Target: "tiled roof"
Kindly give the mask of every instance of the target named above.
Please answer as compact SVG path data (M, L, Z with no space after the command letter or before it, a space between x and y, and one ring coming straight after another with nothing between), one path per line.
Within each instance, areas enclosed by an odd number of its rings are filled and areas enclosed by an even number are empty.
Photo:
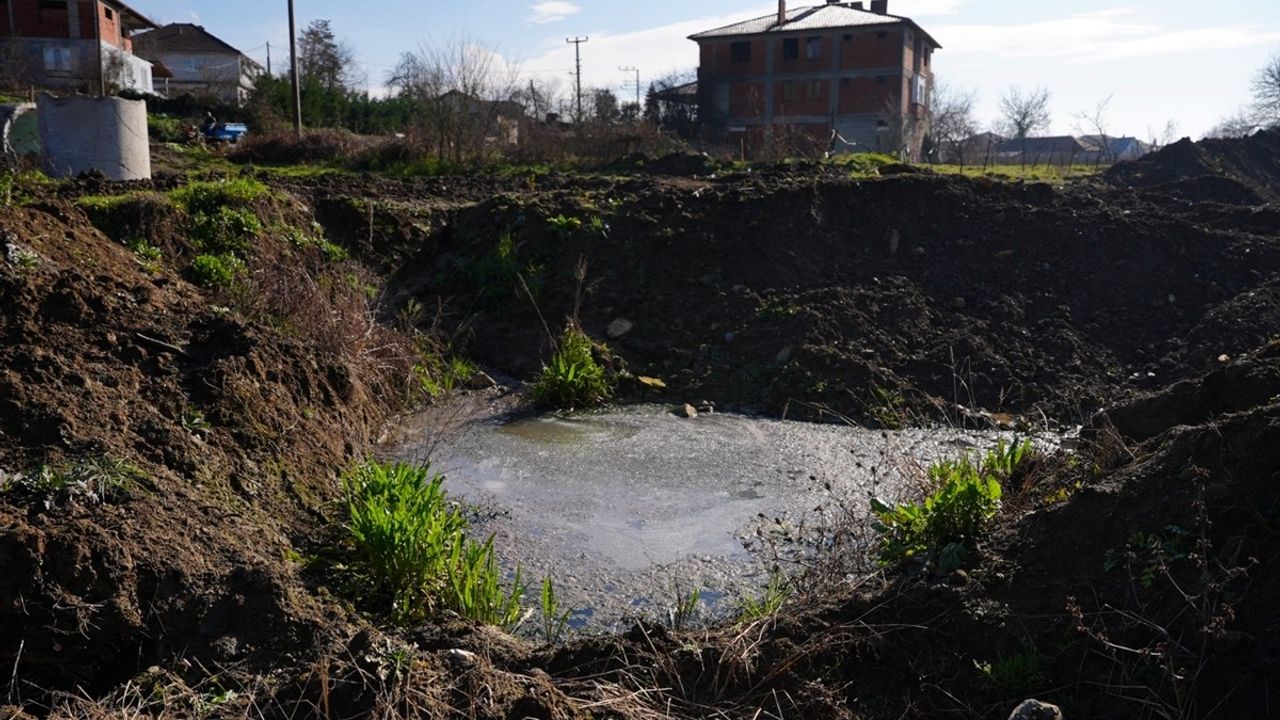
M915 25L909 18L857 9L848 4L828 3L822 5L791 8L787 10L785 23L779 25L776 13L691 35L689 39L698 40L718 37L853 27L895 24L903 22Z
M186 23L173 23L145 33L138 34L133 37L135 53L142 57L155 56L165 52L183 53L242 54L237 49L209 33L202 26Z

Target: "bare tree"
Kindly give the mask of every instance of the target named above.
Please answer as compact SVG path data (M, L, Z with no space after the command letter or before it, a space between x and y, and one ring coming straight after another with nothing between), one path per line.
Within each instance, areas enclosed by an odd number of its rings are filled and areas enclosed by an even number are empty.
M1267 125L1280 123L1280 54L1276 54L1256 73L1252 83L1253 97L1253 110L1256 116L1257 124Z
M1041 87L1025 92L1019 87L1010 87L1000 99L999 106L1003 122L1003 130L1009 135L1017 139L1024 139L1036 132L1048 129L1051 119L1049 108L1050 95L1049 91Z
M1215 139L1236 138L1245 137L1257 127L1256 119L1249 108L1238 108L1234 113L1223 118L1205 134L1205 138Z
M977 99L976 91L959 89L940 79L935 79L931 110L932 118L931 136L933 141L934 151L931 158L945 162L955 162L963 166L968 159L966 155L966 141L977 133L977 124L974 118L974 109Z
M549 79L531 78L519 86L512 99L520 103L528 114L536 118L543 119L549 114L557 111L559 100L565 96L562 79L558 77L553 77Z
M1072 114L1075 121L1074 128L1079 135L1090 136L1096 142L1098 149L1097 163L1114 162L1115 158L1108 130L1107 113L1114 95L1110 95L1098 102L1092 110L1083 110Z
M1149 146L1153 151L1170 144L1176 140L1180 132L1180 125L1175 119L1168 119L1162 131L1158 136L1152 127L1148 126Z
M430 135L439 159L460 160L483 151L485 139L503 134L502 126L519 119L509 117L517 107L524 111L519 101L518 68L507 64L491 50L462 36L442 46L422 46L415 52L406 52L388 78L388 83L398 95L413 100L420 109L420 127Z

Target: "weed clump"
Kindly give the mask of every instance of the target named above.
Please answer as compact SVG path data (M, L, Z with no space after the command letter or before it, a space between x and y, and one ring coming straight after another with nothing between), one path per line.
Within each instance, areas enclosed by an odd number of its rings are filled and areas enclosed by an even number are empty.
M537 403L566 409L594 405L604 401L612 394L611 382L604 367L598 363L594 356L594 343L576 323L570 322L566 327L548 364L544 366L533 386L533 397Z
M343 481L349 515L347 534L359 553L355 567L360 579L391 599L391 618L402 625L419 621L442 609L452 610L467 618L504 627L512 627L521 619L521 602L525 593L518 569L510 590L502 590L501 573L494 555L492 538L480 543L467 537L468 523L459 507L449 502L443 489L443 475L433 474L428 466L366 462L349 472Z
M203 254L194 258L191 264L190 270L193 280L199 285L207 289L215 289L228 290L233 286L237 278L244 269L246 264L235 255L228 252L218 254Z
M872 527L881 535L879 562L889 566L913 558L922 558L942 572L953 570L964 563L986 524L999 510L1003 493L1002 486L1034 452L1031 440L1000 444L979 461L969 454L957 460L939 462L928 469L928 476L933 492L921 501L891 505L877 499L870 501L876 520Z

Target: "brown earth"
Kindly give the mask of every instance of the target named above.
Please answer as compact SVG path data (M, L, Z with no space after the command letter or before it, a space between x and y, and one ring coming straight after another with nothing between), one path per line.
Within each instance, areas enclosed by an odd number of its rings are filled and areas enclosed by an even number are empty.
M704 717L999 717L1031 693L1062 704L1071 717L1265 716L1280 667L1276 554L1280 473L1280 207L1261 201L1277 195L1274 136L1191 147L1206 172L1183 172L1186 149L1178 146L1096 181L1060 187L908 173L878 180L770 171L716 177L498 176L408 180L345 176L270 181L282 195L253 208L266 222L303 225L313 217L357 258L337 266L264 235L246 294L207 293L174 271L191 252L181 218L143 198L97 230L71 202L80 194L173 188L178 177L135 186L65 183L30 205L0 209L0 470L30 474L40 465L127 463L118 485L38 493L0 477L0 701L38 715L210 717ZM406 396L407 370L396 318L417 317L480 362L528 378L545 356L548 335L529 295L553 329L575 306L578 258L585 258L580 320L597 340L619 316L636 326L608 343L621 368L666 380L672 399L713 399L720 405L817 416L820 407L884 425L933 419L1040 417L1064 424L1092 417L1081 454L1053 459L1018 489L969 572L940 578L914 568L803 599L770 622L681 633L644 625L625 635L542 649L452 619L397 632L314 561L334 545L338 472L369 449ZM117 241L136 231L165 250L166 262L148 269ZM391 300L372 313L340 278L383 287Z

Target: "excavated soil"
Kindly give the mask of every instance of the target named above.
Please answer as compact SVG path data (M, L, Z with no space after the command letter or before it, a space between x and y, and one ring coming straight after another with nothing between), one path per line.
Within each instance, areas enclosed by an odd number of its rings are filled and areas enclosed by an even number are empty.
M1061 704L1070 717L1262 717L1273 713L1280 669L1280 553L1280 216L1276 134L1177 146L1094 179L1057 186L907 173L876 180L774 170L694 177L530 175L406 180L350 176L268 180L279 198L255 210L269 222L318 223L356 258L335 269L266 237L251 268L256 297L201 291L169 265L140 263L119 241L136 231L177 259L190 252L179 223L147 207L98 230L72 202L83 194L174 188L181 177L125 186L82 181L39 190L40 200L0 211L0 595L0 715L223 717L937 717L1001 717L1028 695ZM524 379L546 358L549 334L574 310L616 371L663 379L663 393L624 385L621 398L700 402L807 419L840 415L869 424L1085 424L1087 441L1077 456L1055 455L1008 494L1001 520L966 571L938 577L916 566L848 585L839 575L768 622L679 632L643 623L622 635L541 648L450 618L396 631L326 563L341 516L336 475L371 448L405 400L405 370L388 354L406 318L430 327L457 352ZM36 493L13 476L89 460L120 469L112 483ZM342 277L382 300L372 313L331 288ZM335 317L365 319L355 332L331 327Z

